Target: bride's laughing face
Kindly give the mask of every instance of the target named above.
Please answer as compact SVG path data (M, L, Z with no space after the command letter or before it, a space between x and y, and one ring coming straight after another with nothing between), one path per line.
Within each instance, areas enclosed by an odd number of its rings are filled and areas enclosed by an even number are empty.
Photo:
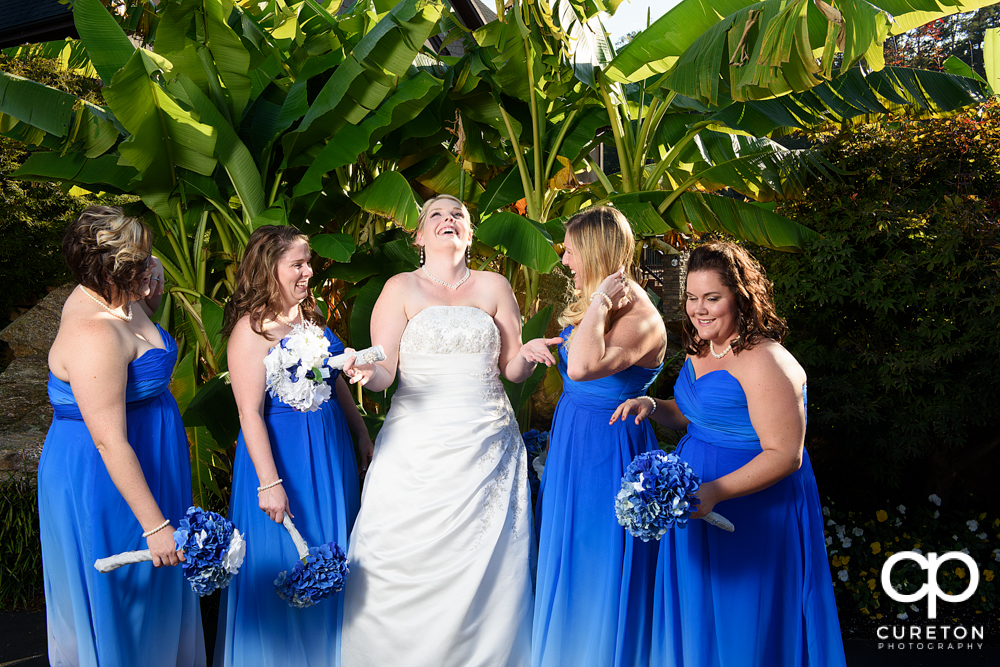
M450 248L458 248L464 252L465 248L471 244L471 225L467 211L465 207L450 199L443 199L432 203L425 220L416 237L416 243L428 249L433 247Z
M288 309L300 302L308 296L309 280L312 276L313 272L310 262L311 254L308 244L303 240L299 239L294 242L278 261L276 276L283 307Z

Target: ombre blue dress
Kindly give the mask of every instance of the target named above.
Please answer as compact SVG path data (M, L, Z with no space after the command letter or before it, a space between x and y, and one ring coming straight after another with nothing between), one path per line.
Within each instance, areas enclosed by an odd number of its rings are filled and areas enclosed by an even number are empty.
M714 509L735 524L735 532L728 533L699 520L689 522L686 528L670 530L661 538L656 583L653 643L651 666L710 667L736 665L742 667L845 666L845 660L826 549L820 501L808 454L804 451L801 469L762 491L718 503ZM691 423L676 452L705 481L715 480L743 466L763 450L750 421L746 396L739 382L725 370L712 371L697 379L690 360L686 362L674 387L677 406Z
M182 667L206 664L198 596L191 589L179 566L155 568L149 562L125 566L103 575L93 567L97 559L123 552L147 548L142 528L111 479L81 415L70 385L49 373L48 392L55 413L38 466L38 492L49 662L53 666L132 665ZM165 348L148 350L128 365L126 392L127 441L132 445L152 494L164 516L176 527L191 503L192 493L188 445L178 407L168 388L177 356L176 342L157 325Z
M559 346L558 367L563 379L563 392L555 412L547 457L539 489L536 518L539 541L535 607L532 643L532 665L536 667L647 667L651 634L652 612L652 587L655 575L656 545L631 537L617 522L614 506L624 470L636 455L659 447L650 425L629 419L609 424L613 412L622 401L643 395L663 366L650 369L634 366L606 378L581 382L572 381L567 374L567 351L565 342ZM570 326L559 335L569 341Z
M343 597L339 593L308 608L295 609L276 595L274 582L280 572L291 571L299 557L286 528L270 519L259 507L257 487L261 485L241 432L237 441L229 517L246 536L246 558L240 572L222 595L214 665L235 667L274 666L301 667L339 665ZM348 538L359 508L359 478L351 435L334 386L331 398L316 411L301 412L266 393L264 400L264 416L273 457L295 524L310 547L334 541L346 551ZM327 328L330 355L342 354L345 345ZM334 372L328 380L332 385L340 373Z

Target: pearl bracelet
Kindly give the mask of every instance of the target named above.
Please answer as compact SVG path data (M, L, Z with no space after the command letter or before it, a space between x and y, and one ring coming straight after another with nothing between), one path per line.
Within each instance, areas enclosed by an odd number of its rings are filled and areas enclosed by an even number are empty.
M275 481L267 485L257 487L257 492L259 493L264 490L266 490L281 484L283 480L280 478Z
M164 522L155 528L148 531L142 533L142 538L147 538L151 536L157 532L170 525L170 520L166 519Z
M638 398L644 399L648 399L651 405L651 409L649 415L652 415L655 411L657 407L656 401L652 396L645 395Z
M609 310L613 310L613 303L610 297L606 293L599 291L595 291L590 297L591 303L595 296L601 296L605 301Z

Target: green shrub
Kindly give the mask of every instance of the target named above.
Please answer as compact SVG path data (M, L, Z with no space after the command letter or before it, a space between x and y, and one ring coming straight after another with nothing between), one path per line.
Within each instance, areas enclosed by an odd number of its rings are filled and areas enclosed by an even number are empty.
M10 476L0 482L0 610L9 611L34 607L43 594L41 551L36 487L25 481Z
M792 331L786 344L809 374L809 447L827 494L862 498L885 486L925 496L933 492L945 498L956 483L983 492L983 502L997 502L994 480L983 474L1000 452L1000 371L1000 223L1000 106L991 103L968 114L949 119L852 128L835 140L829 157L855 174L835 182L819 182L809 188L804 201L782 205L778 210L824 235L800 255L756 250L775 285L776 300Z

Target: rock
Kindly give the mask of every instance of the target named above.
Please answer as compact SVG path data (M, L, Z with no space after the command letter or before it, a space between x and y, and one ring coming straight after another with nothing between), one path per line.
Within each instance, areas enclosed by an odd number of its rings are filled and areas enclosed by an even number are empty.
M0 339L8 344L16 358L35 356L46 358L58 330L63 305L76 284L68 284L55 289L31 309L0 332Z
M46 356L58 330L62 307L74 286L70 284L56 289L0 333L0 339L8 344L15 357L0 376L0 471L34 480L43 443L53 415L47 392L48 369Z

